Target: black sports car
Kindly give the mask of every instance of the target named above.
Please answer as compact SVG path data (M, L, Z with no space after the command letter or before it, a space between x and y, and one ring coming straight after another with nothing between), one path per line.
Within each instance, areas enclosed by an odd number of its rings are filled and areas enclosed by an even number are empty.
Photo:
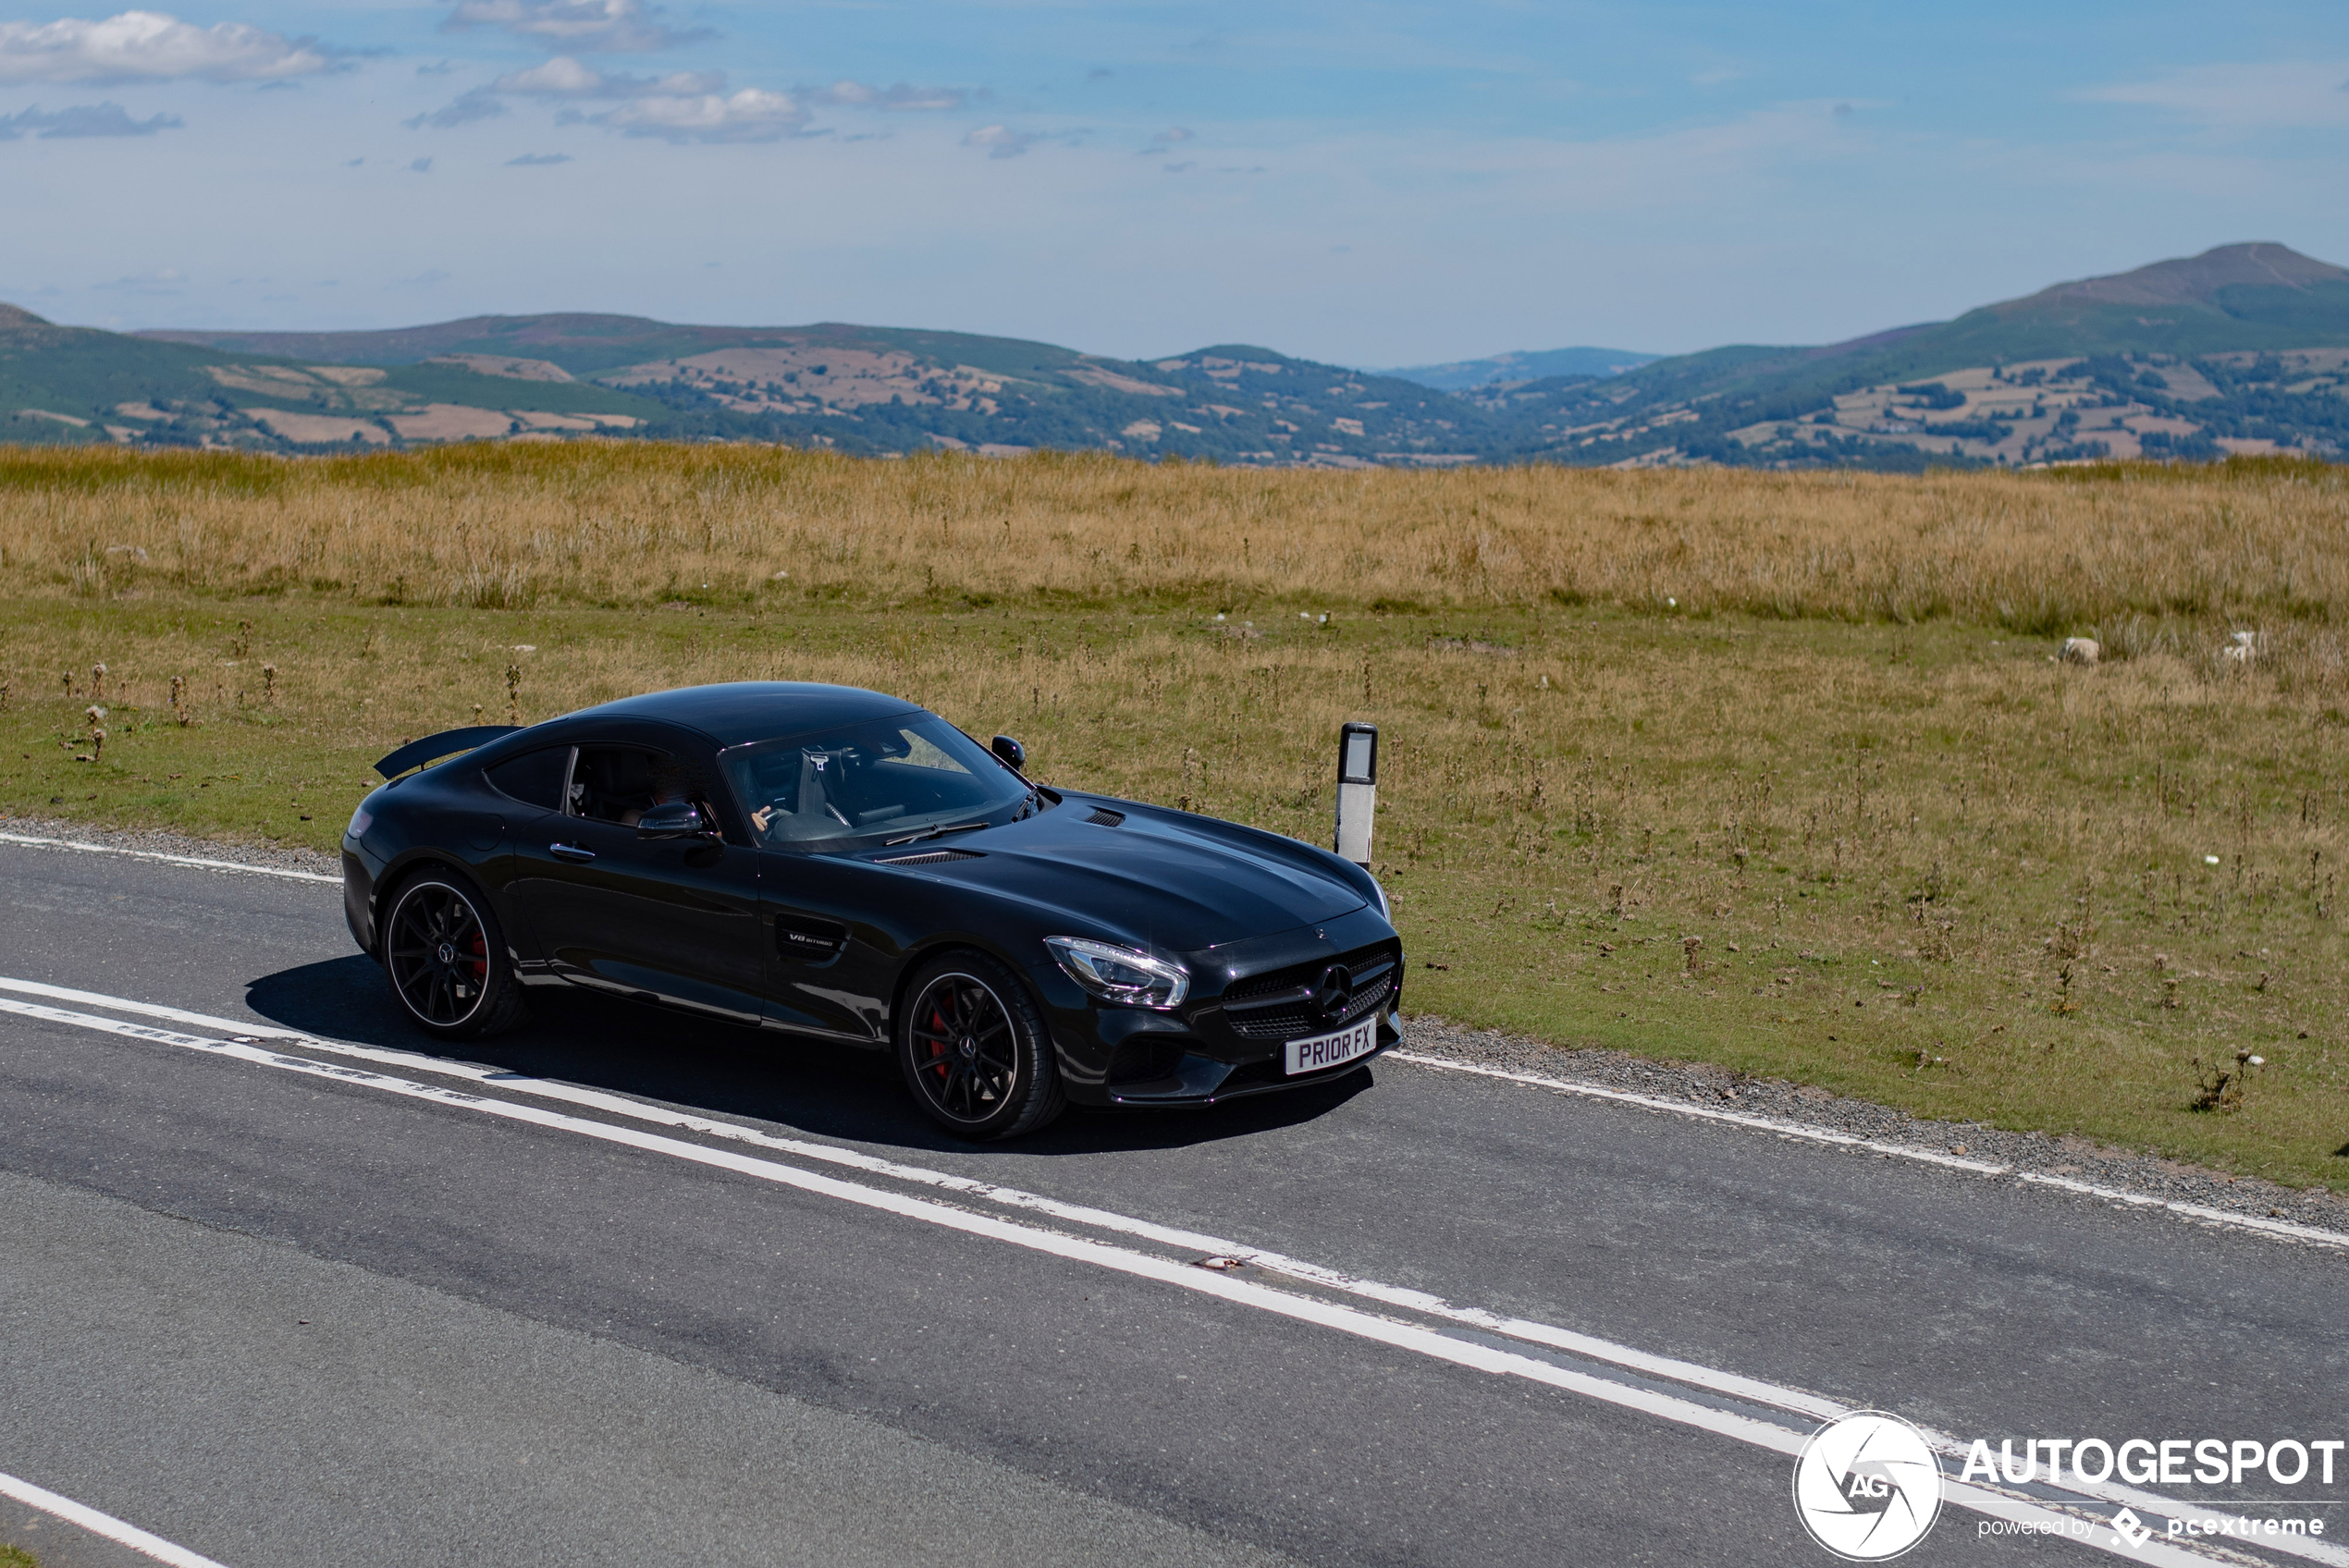
M922 707L874 692L818 684L735 682L615 701L532 727L459 729L408 744L376 766L388 781L362 802L343 839L349 925L417 1025L446 1039L481 1035L513 1023L531 986L580 986L741 1023L894 1051L919 1104L948 1129L973 1138L1006 1137L1043 1125L1069 1100L1090 1105L1195 1106L1338 1077L1396 1043L1403 956L1383 892L1366 869L1300 841L1206 816L1032 784L1019 743L1000 735L986 748Z

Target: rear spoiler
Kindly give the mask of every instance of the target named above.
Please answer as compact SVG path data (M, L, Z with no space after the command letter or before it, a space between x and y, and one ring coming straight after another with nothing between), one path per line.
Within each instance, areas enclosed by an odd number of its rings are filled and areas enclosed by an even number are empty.
M388 779L444 757L475 749L495 740L518 731L520 726L492 725L462 728L432 735L403 745L375 764L375 770Z

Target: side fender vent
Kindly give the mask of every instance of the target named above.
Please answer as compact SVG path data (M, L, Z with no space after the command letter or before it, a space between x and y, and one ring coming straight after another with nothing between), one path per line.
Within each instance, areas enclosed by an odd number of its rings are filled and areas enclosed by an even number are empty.
M1095 807L1084 820L1089 824L1106 827L1117 827L1125 820L1125 814L1105 808Z
M929 851L878 859L874 864L904 866L917 865L984 858L980 852L955 849L941 849Z

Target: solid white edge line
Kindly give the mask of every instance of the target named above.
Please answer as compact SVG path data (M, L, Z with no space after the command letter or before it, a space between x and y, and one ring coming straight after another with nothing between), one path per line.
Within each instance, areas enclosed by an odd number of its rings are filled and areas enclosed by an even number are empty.
M1232 1256L1314 1284L1517 1339L1825 1420L1844 1414L1851 1407L1826 1397L1642 1351L1551 1325L1458 1305L1432 1293L1363 1279L1243 1243L817 1142L780 1136L735 1123L683 1113L601 1091L400 1050L328 1040L297 1031L29 981L0 977L0 989L158 1018L240 1036L276 1038L350 1059L475 1082L665 1127L673 1127L968 1195L1207 1256Z
M82 841L0 831L0 843L72 850L78 851L114 855L183 867L249 874L311 882L340 885L340 876L234 862L135 850Z
M77 1525L85 1530L177 1568L225 1568L219 1562L70 1499L5 1472L0 1472L0 1494Z
M2318 1245L2349 1249L2349 1235L2282 1220L2255 1217L1973 1159L1908 1145L1893 1144L1745 1113L1716 1110L1656 1096L1457 1061L1397 1048L1385 1053L1386 1058L1438 1070L1459 1072L1592 1097L1608 1099L1696 1119L1714 1121L1830 1145L1863 1147L1880 1154L1987 1176L2011 1176L2022 1182L2059 1188L2109 1202L2162 1208L2183 1218ZM248 874L339 886L340 876L2 831L0 842L115 855L184 867ZM116 1000L82 994L78 998L103 1005ZM1482 1326L1515 1335L1516 1331L1490 1322ZM272 1030L282 1038L311 1038ZM312 1042L326 1049L339 1048L325 1042ZM240 1028L230 1021L209 1021Z
M1649 1389L1637 1388L1337 1304L1297 1295L1130 1249L864 1185L772 1161L510 1101L280 1054L245 1042L212 1040L142 1024L0 998L0 1011L204 1052L301 1075L336 1080L677 1158L1206 1295L1480 1371L1514 1377L1790 1456L1800 1452L1805 1433ZM2072 1514L1943 1477L1944 1501L2011 1520L2068 1523ZM2146 1562L2195 1565L2215 1560L2206 1553L2153 1541L2136 1550L2063 1534L2059 1538ZM2260 1541L2264 1547L2328 1562L2349 1562L2349 1554L2329 1543L2287 1544Z
M740 1124L686 1114L601 1091L404 1051L319 1038L302 1032L35 982L0 976L0 988L225 1031L232 1036L277 1038L346 1058L466 1080L662 1126L677 1128L956 1193L1210 1256L1234 1256L1310 1283L1478 1329L1822 1420L1832 1420L1852 1407L1826 1396L1646 1352L1551 1325L1455 1305L1431 1293L1353 1276L1238 1242L828 1145L770 1134ZM2109 1502L2205 1520L2219 1514L2120 1483L2074 1481L2068 1489ZM1615 1090L1596 1090L1603 1097L1624 1098L1773 1132L1786 1124L1749 1114L1713 1112ZM1921 1427L1939 1452L1962 1459L1969 1446L1954 1438ZM1473 1066L1462 1070L1545 1086L1562 1082ZM1823 1133L1829 1141L1859 1147L1879 1146L1845 1133ZM2349 1565L2349 1554L2331 1548L2320 1560ZM2045 1178L2049 1183L2094 1189L2059 1178ZM2123 1194L2148 1207L2160 1200Z
M2170 1200L2005 1165L1974 1160L1913 1145L1882 1141L1748 1113L1718 1110L1654 1096L1464 1062L1399 1049L1387 1052L1387 1059L1443 1071L1456 1072L1590 1097L1610 1100L1695 1119L1719 1121L1759 1131L1960 1170L1987 1177L2005 1177L2135 1207L2158 1207L2185 1218L2328 1247L2349 1248L2349 1234L2283 1220L2245 1215L2177 1200Z

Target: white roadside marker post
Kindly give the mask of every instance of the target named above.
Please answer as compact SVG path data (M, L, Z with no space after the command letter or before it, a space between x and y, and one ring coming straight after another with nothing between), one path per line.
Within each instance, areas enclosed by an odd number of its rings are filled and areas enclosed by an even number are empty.
M1349 722L1341 727L1338 786L1336 794L1334 851L1338 855L1367 869L1371 860L1376 790L1377 728L1371 724Z

